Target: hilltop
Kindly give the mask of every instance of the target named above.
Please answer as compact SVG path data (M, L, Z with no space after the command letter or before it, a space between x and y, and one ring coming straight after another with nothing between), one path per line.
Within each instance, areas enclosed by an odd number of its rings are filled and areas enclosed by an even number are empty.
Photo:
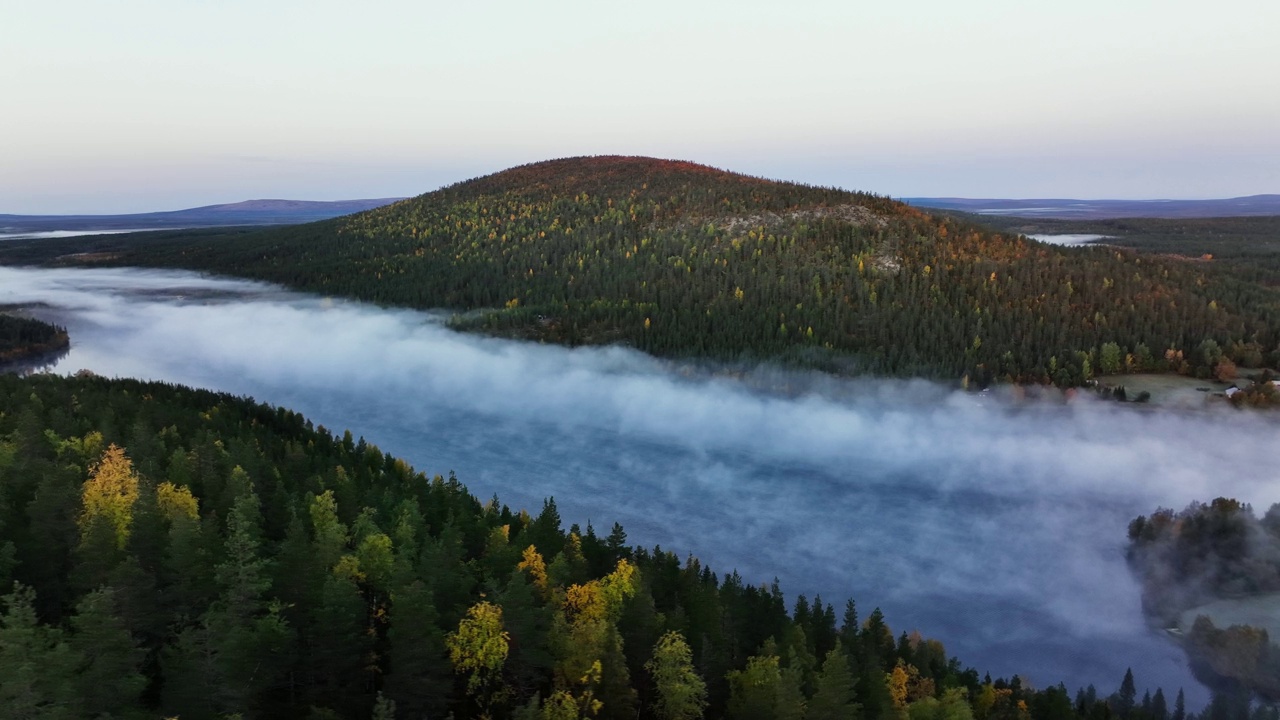
M1280 297L1274 290L1217 276L1202 264L1146 256L1115 248L1058 248L962 219L938 216L880 196L751 177L687 162L631 157L582 157L530 164L461 183L373 210L316 223L254 232L136 236L40 246L44 255L91 249L112 263L197 269L278 282L292 287L391 305L458 310L458 328L569 345L621 343L661 356L789 362L839 372L1079 384L1096 372L1180 370L1208 376L1226 359L1253 367L1280 359ZM30 245L9 247L0 260L32 259Z

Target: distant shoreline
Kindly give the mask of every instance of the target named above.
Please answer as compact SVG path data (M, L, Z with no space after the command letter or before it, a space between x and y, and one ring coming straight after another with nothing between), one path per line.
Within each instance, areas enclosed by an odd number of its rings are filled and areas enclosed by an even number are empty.
M1280 216L1280 194L1263 194L1236 198L1189 200L1164 200L1000 199L937 197L909 197L900 199L911 206L948 211L959 211L981 216L1002 216L1032 219L1085 220L1132 218L1165 218L1178 219L1228 217Z
M71 231L126 232L254 225L284 225L319 221L381 207L398 201L403 198L378 198L334 201L254 200L169 211L117 214L76 214L42 215L0 214L0 240L5 234Z

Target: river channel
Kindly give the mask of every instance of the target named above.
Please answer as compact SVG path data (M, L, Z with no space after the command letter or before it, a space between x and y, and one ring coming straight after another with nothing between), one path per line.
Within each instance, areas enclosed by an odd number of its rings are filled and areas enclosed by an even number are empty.
M338 434L346 428L430 474L454 473L476 494L535 512L553 495L564 519L606 533L617 520L633 542L696 555L718 572L738 571L748 583L780 581L790 603L799 592L842 607L853 596L863 616L880 606L895 634L915 630L939 639L966 664L998 677L1019 673L1038 688L1064 681L1070 690L1093 683L1101 695L1113 692L1130 666L1140 689L1162 686L1169 698L1185 687L1191 709L1207 700L1178 647L1143 622L1138 588L1123 562L1127 523L1135 515L1228 494L1264 508L1280 499L1275 447L1278 426L1262 417L1229 411L1145 412L1098 401L1019 403L996 393L962 393L924 382L844 380L765 369L730 376L659 361L623 348L565 349L454 333L437 314L388 309L285 291L273 286L185 273L135 270L0 268L0 305L25 305L33 315L67 326L73 348L49 370L156 379L221 390L296 409Z

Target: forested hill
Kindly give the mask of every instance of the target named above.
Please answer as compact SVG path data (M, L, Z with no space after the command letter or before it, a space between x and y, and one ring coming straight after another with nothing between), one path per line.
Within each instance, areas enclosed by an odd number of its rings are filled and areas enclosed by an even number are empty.
M1050 247L954 218L937 217L883 197L753 178L689 163L630 157L592 157L549 161L518 167L360 214L308 225L227 236L175 236L112 240L107 258L113 263L185 267L269 280L300 288L394 305L462 310L460 327L567 344L625 343L657 355L787 361L839 371L1076 384L1101 371L1182 369L1209 375L1224 356L1245 367L1280 361L1280 293L1206 273L1201 265L1114 249Z
M553 500L534 516L475 498L455 478L427 477L362 440L335 436L295 413L212 392L130 380L0 375L0 587L0 703L5 718L419 718L423 717L566 718L757 718L963 720L1187 720L1186 708L1157 691L1139 701L1131 675L1108 698L1089 688L1071 696L1062 686L985 679L948 657L941 643L903 632L895 638L882 614L797 596L789 612L780 589L736 574L719 576L692 557L628 546L624 529L563 528Z

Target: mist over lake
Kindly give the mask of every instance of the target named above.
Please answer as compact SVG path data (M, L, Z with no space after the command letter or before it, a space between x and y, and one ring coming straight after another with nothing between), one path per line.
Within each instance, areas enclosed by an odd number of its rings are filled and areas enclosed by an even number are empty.
M1030 234L1026 237L1042 242L1050 244L1073 247L1076 246L1085 246L1099 243L1104 240L1110 239L1108 236L1096 234Z
M998 676L1020 673L1039 688L1062 681L1071 689L1090 683L1109 694L1132 665L1139 687L1185 688L1194 708L1208 696L1187 672L1182 651L1143 623L1138 590L1123 560L1127 522L1135 515L1228 494L1264 508L1280 500L1275 444L1280 426L1264 417L1227 410L1197 413L1147 412L1100 402L1016 405L997 393L965 394L924 382L848 380L759 368L743 380L695 372L621 348L573 350L458 334L444 327L442 315L396 310L287 292L272 286L171 271L0 268L0 304L33 304L33 314L67 326L74 345L53 370L164 380L228 391L296 409L336 433L346 428L430 474L455 472L473 493L537 512L546 496L555 496L565 523L593 523L599 533L620 521L634 543L694 554L719 573L737 570L749 584L780 580L790 603L799 592L837 605L854 596L863 617L879 605L895 634L915 629L940 640L965 663Z

